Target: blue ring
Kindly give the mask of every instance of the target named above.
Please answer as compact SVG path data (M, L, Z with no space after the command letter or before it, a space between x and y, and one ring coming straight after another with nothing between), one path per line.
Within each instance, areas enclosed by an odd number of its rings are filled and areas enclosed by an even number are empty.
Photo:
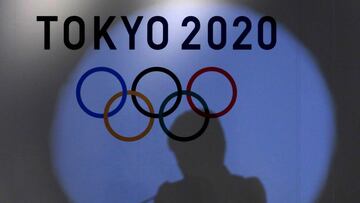
M82 75L77 84L76 91L76 95L77 101L82 110L89 115L98 118L104 118L104 114L96 113L87 108L83 102L81 96L81 88L86 78L92 74L98 72L107 72L113 75L119 80L122 87L123 96L122 96L119 104L115 109L110 112L109 112L108 116L110 117L114 115L121 110L121 109L124 105L127 97L127 88L124 80L120 74L114 70L110 68L106 67L96 67L89 70L85 73Z

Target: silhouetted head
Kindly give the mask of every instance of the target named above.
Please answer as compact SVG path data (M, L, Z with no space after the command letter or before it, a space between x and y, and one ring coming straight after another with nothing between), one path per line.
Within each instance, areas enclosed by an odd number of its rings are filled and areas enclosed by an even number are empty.
M224 166L225 146L225 142L224 133L219 119L210 119L208 127L204 133L198 138L192 141L186 142L181 142L169 139L169 146L175 155L179 166L185 176L203 176L213 172L223 167ZM175 119L170 131L179 136L184 136L184 137L192 135L200 129L205 119L191 110L182 114Z

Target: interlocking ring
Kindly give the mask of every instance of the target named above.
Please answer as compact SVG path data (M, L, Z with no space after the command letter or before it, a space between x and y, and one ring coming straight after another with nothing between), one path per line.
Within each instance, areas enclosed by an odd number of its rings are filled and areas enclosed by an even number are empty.
M124 93L120 92L110 98L105 107L104 114L104 121L106 129L108 130L110 134L121 141L130 142L136 141L143 138L144 137L149 133L152 127L154 122L154 118L149 117L149 122L147 126L144 131L137 135L132 137L127 137L120 134L114 131L110 124L109 120L109 116L108 116L110 108L112 104L115 100L123 95L123 94ZM142 94L138 92L128 90L127 92L129 95L136 96L140 98L145 102L148 107L150 112L153 113L154 111L153 107L150 101L147 97Z
M181 84L179 79L178 78L174 73L167 69L162 67L152 67L147 69L146 69L137 75L133 82L131 90L135 92L139 81L143 77L147 74L153 72L160 72L164 73L168 75L173 79L175 83L177 88L177 92L181 92L182 90ZM157 114L145 111L140 105L137 100L135 96L132 96L132 100L135 106L138 110L140 112L144 115L153 118L159 118L159 114L157 112ZM175 95L177 96L176 100L173 106L168 110L163 113L163 116L167 116L174 112L179 105L182 99L180 94Z
M209 113L203 112L197 108L195 104L193 102L190 95L187 95L187 100L190 106L193 110L194 111L200 115L206 117L215 118L223 116L231 110L235 103L237 98L237 89L236 84L234 80L231 75L224 70L217 67L206 67L196 72L190 79L187 85L187 86L186 90L190 92L193 84L196 78L200 76L202 74L208 72L217 72L225 76L229 81L231 85L232 89L232 98L228 106L223 110L219 112L215 113Z
M175 92L171 94L166 98L165 99L161 105L159 112L159 119L160 125L164 132L171 138L178 141L186 142L191 141L201 136L205 131L209 123L209 117L205 117L204 123L203 124L199 131L192 135L191 136L183 137L178 136L171 132L166 126L164 121L164 117L162 115L163 112L167 103L174 97L179 96L178 92ZM181 95L185 95L195 97L203 106L206 113L209 113L209 109L207 104L204 99L197 94L189 91L183 90L182 92L181 90Z
M141 139L149 133L153 125L155 118L158 118L161 127L168 137L178 141L187 142L195 139L201 136L205 131L209 123L209 119L223 116L233 108L237 98L237 88L234 80L229 73L222 69L217 67L206 67L196 72L189 80L186 90L182 90L181 84L178 78L174 73L167 69L162 67L153 67L146 69L136 76L132 86L131 90L127 90L125 82L121 75L111 68L103 67L96 67L89 70L81 76L76 87L76 97L79 105L84 112L91 116L104 119L105 126L111 135L122 141L131 142ZM90 75L97 72L107 72L115 76L120 82L123 91L112 96L106 104L104 114L96 113L87 108L83 102L81 96L81 88L86 78ZM230 82L232 89L232 98L228 106L222 111L215 113L211 113L205 100L199 95L191 91L192 86L196 78L207 72L217 72L225 76ZM198 114L205 118L204 122L199 131L192 135L187 137L181 137L174 134L168 130L164 122L164 118L174 112L181 102L182 95L186 95L190 107ZM161 105L158 113L155 113L154 109L149 99L141 93L136 91L136 88L141 78L152 72L161 72L170 76L176 84L177 90L165 98ZM150 119L148 124L144 131L137 135L130 137L122 135L114 131L109 122L109 118L121 110L125 103L128 94L130 94L134 105L138 111ZM204 112L197 108L193 102L191 97L196 98L203 106ZM121 96L120 104L115 109L110 112L110 108L113 102ZM148 108L148 111L142 108L138 102L136 97L138 97L145 101ZM165 108L168 102L176 96L176 100L174 104L169 110L165 111Z
M104 118L104 114L97 113L92 111L86 107L82 100L81 93L81 89L84 82L87 77L94 73L99 72L107 72L115 76L120 82L122 89L124 93L119 104L114 110L109 113L109 117L113 116L114 115L121 110L125 103L127 95L127 88L124 80L120 74L114 70L110 68L106 67L96 67L94 68L89 70L82 75L77 84L76 91L76 95L77 101L82 110L89 115L98 118Z

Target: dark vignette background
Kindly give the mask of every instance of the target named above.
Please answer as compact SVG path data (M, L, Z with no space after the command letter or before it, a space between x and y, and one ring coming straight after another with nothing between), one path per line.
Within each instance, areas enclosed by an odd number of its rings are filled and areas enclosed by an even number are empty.
M63 203L69 201L56 180L51 162L49 142L53 115L59 90L66 79L87 47L77 51L67 50L62 43L62 23L65 17L76 15L82 16L87 24L87 45L92 45L92 29L93 16L99 15L105 18L110 15L129 15L133 10L162 2L131 0L126 1L94 0L65 1L25 0L0 0L0 41L1 45L0 54L0 156L0 202L12 203L25 202L59 202ZM360 69L359 65L360 27L360 1L356 0L251 0L236 1L232 0L232 3L244 4L265 15L271 15L290 29L315 56L325 77L332 94L335 105L337 130L336 144L331 166L326 184L318 198L318 203L356 203L360 202L360 121ZM59 15L59 24L52 24L52 50L48 51L43 50L43 24L36 22L36 15ZM47 4L51 5L51 9L46 9Z

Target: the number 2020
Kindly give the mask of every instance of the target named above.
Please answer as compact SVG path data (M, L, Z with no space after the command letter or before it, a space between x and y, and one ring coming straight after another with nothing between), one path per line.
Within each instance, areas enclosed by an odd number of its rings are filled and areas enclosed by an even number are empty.
M208 22L208 43L209 47L215 50L223 49L226 45L227 41L227 26L226 22L224 18L220 16L213 16ZM258 43L259 47L265 50L269 50L275 47L277 40L277 27L275 19L270 16L263 16L258 22ZM243 23L246 27L242 30L232 46L234 50L252 50L252 44L247 44L244 42L246 38L250 32L252 28L252 22L248 17L244 16L239 16L234 20L233 25L235 27L240 27ZM199 19L194 16L188 16L183 20L182 25L183 27L187 27L190 23L194 23L194 28L187 37L182 44L182 50L200 50L201 46L200 44L192 43L193 40L197 34L200 30L201 26ZM220 27L220 41L215 42L214 35L215 35L214 30L215 23L219 23ZM270 26L270 37L268 42L265 42L264 35L264 27L267 22Z

